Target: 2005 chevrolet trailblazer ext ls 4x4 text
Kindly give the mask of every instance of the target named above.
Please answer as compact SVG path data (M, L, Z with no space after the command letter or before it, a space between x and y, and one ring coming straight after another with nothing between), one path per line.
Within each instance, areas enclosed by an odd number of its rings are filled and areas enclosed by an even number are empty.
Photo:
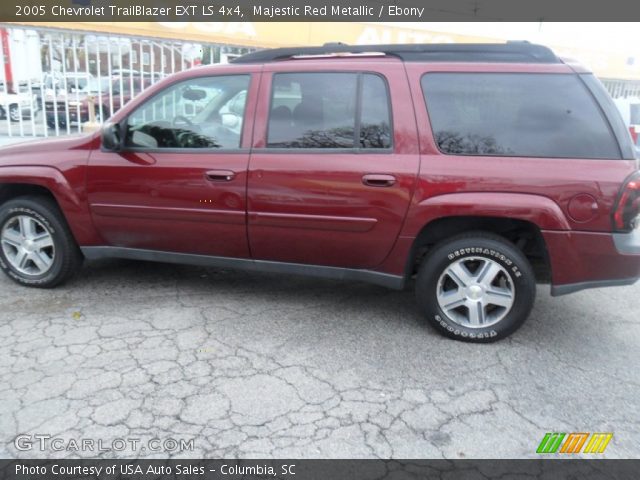
M367 281L400 290L414 276L419 307L430 324L451 338L480 342L501 339L516 330L532 311L536 282L550 279L552 295L560 295L586 288L633 283L640 274L640 177L630 136L613 102L597 79L578 65L562 60L546 47L524 43L481 45L383 45L354 47L343 44L259 51L236 59L231 65L199 67L168 77L143 92L110 119L100 133L11 146L0 150L0 264L5 273L23 286L52 287L69 277L85 258L115 257L229 267Z

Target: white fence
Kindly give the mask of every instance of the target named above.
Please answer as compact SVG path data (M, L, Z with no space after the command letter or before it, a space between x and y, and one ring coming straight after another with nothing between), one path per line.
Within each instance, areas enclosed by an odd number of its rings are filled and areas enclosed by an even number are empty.
M614 99L623 98L636 98L640 97L640 81L611 80L609 79L601 79L604 85Z
M128 101L150 85L170 74L202 64L225 63L228 58L248 52L249 48L214 44L199 44L182 41L49 29L0 25L2 44L0 51L0 80L0 136L57 136L80 132L83 123L89 120L93 110L98 121L106 119Z

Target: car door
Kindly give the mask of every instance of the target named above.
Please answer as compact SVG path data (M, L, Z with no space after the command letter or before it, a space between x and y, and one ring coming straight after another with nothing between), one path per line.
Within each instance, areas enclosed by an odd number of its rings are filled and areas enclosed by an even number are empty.
M252 255L254 259L353 268L372 268L382 263L391 250L397 238L412 196L419 165L416 129L406 76L397 61L381 62L372 70L369 62L366 68L358 67L358 60L348 63L343 59L337 72L330 63L323 63L323 69L305 69L297 64L266 66L261 85L261 102L258 107L254 145L250 161L248 184L248 231Z
M252 123L247 113L255 101L258 80L249 73L238 74L202 76L176 82L150 96L121 121L124 141L122 151L114 152L96 149L90 157L87 178L88 198L94 223L108 246L243 258L249 257L246 227L246 178ZM239 96L246 100L238 109L237 100Z

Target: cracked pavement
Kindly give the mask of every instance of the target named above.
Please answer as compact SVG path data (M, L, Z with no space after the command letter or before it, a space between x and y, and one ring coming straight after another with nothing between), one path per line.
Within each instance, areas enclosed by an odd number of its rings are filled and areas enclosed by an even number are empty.
M505 341L487 345L471 345L442 338L422 323L411 291L398 292L366 284L183 266L113 260L90 263L72 281L54 290L26 289L0 277L0 458L153 457L202 458L534 458L537 446L546 432L614 432L605 458L637 458L640 454L640 322L639 287L592 290L552 299L546 286L540 286L534 312L522 329ZM194 449L154 451L147 448L77 452L53 449L18 451L13 443L17 434L43 434L67 440L93 439L111 447L114 439L139 439L144 447L151 438L193 440Z

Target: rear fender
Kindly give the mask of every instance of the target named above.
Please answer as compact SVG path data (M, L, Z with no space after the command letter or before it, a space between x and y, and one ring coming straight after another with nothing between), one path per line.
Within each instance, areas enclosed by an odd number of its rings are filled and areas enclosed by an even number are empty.
M559 206L549 198L540 195L507 193L477 192L438 195L422 200L411 208L401 235L415 238L423 227L429 223L440 218L460 216L494 217L514 219L525 221L535 224L542 230L571 230L568 221Z
M506 193L480 192L446 194L430 197L413 204L408 213L402 232L391 253L377 270L387 273L406 276L411 269L416 251L415 241L421 231L429 224L437 219L456 217L494 217L519 220L529 222L537 226L540 230L557 231L569 231L570 226L560 207L552 200L541 195ZM548 251L550 264L554 264L553 252Z

